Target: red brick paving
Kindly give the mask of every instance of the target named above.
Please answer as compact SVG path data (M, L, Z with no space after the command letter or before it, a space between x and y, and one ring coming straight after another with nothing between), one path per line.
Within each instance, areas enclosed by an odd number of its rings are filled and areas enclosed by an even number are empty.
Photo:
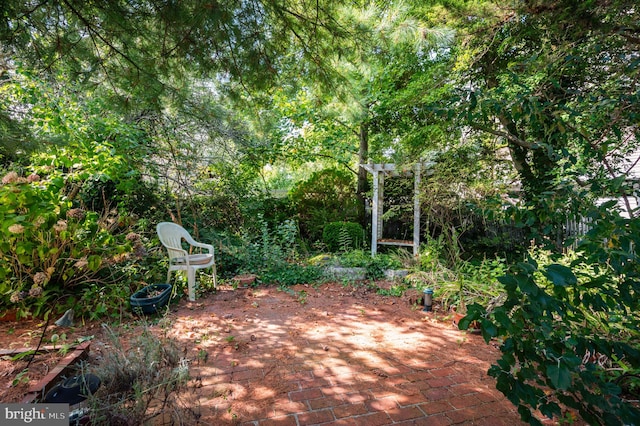
M497 350L485 344L480 336L470 335L456 329L450 324L433 320L432 314L413 309L396 316L390 312L398 306L371 306L366 300L361 303L346 302L336 297L330 310L324 305L314 306L314 298L328 295L316 295L313 287L308 287L307 306L301 307L291 295L287 306L282 305L283 294L274 294L275 290L257 289L241 297L221 291L202 302L204 312L200 316L209 318L208 322L198 322L198 316L185 317L178 312L172 320L193 322L192 327L208 337L198 348L207 350L210 359L205 363L192 366L192 375L201 377L203 385L198 394L202 424L239 424L247 426L360 425L438 425L472 424L519 426L523 424L512 405L494 387L486 372L498 355ZM232 340L241 346L224 345Z

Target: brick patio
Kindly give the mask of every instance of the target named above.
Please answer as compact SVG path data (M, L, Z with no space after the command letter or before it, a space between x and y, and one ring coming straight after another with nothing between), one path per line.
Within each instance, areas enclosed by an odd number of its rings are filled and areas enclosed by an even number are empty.
M207 352L208 360L193 365L191 375L199 381L198 400L203 424L235 424L259 426L278 425L450 425L454 424L507 425L523 425L514 408L494 386L494 381L486 373L491 363L498 355L498 350L485 344L481 337L457 330L449 323L434 320L432 314L413 309L401 315L394 302L373 306L338 297L331 301L331 310L324 304L315 304L315 297L331 297L324 288L324 294L317 296L309 289L308 302L301 306L289 296L283 304L283 295L266 290L249 291L245 294L218 292L193 309L194 315L184 316L184 308L176 314L174 320L183 329L191 327L194 333L186 338L206 336L195 350Z

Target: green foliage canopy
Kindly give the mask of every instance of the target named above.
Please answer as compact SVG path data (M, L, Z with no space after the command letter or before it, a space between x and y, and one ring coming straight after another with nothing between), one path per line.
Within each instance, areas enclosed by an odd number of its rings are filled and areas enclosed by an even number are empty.
M295 45L297 55L306 59L305 64L319 76L326 74L323 52L332 46L330 42L345 37L349 33L335 20L337 5L330 2L289 1L284 3L275 1L215 2L196 0L173 2L142 1L136 2L90 2L70 0L34 3L25 1L10 0L1 4L0 38L9 54L35 70L65 69L73 80L90 85L105 84L112 87L114 94L125 102L138 102L144 98L150 106L165 92L176 92L188 77L221 78L248 87L264 87L287 63L288 45Z

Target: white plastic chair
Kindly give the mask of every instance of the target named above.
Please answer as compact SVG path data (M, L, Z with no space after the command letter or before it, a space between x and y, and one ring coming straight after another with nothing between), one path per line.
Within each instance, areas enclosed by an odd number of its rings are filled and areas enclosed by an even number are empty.
M217 288L216 267L215 262L214 249L212 245L197 242L192 237L182 226L171 222L162 222L157 225L156 230L161 243L165 246L168 251L169 257L169 267L167 275L167 283L170 282L172 271L187 271L188 291L190 301L195 301L196 270L213 267L213 278L214 288ZM189 251L185 250L182 245L183 240L190 245ZM194 248L199 249L200 253L191 253ZM205 248L209 253L204 252Z

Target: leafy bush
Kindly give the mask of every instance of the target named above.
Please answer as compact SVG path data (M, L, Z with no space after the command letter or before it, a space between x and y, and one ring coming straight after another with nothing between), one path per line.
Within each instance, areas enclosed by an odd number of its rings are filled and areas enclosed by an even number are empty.
M367 278L375 280L385 277L385 271L389 269L398 269L402 267L401 262L393 256L386 254L377 254L376 256L372 257L370 253L365 252L362 250L354 250L341 254L339 257L340 264L345 267L362 267L366 269L367 274Z
M476 305L470 306L467 317L459 323L461 328L467 327L470 321L479 320L486 342L496 337L500 337L502 357L488 371L497 381L497 387L517 407L522 419L533 424L541 424L531 413L534 409L549 417L561 417L562 406L576 410L587 423L612 425L635 424L640 416L640 409L630 400L637 400L638 378L640 374L640 265L637 254L640 238L640 220L623 218L607 211L615 201L591 211L592 229L579 244L577 252L570 257L546 256L532 256L515 266L509 275L499 278L506 291L506 300L502 305L489 309Z
M352 249L356 249L362 246L364 239L364 230L360 224L352 222L344 222L332 222L325 225L323 232L323 240L330 251L335 252L340 251L345 252Z
M459 261L453 270L442 270L439 278L434 284L434 297L439 300L445 310L453 306L462 311L470 304L477 303L483 306L487 306L500 299L504 294L504 289L498 278L504 275L507 269L504 259L497 258L493 259L484 259L480 262Z
M260 278L264 283L273 284L278 284L282 286L290 286L298 284L306 284L316 282L322 275L321 270L314 266L290 263L278 268L269 268L261 274Z
M256 236L252 237L248 231L238 236L227 236L221 240L221 246L217 253L219 269L223 275L230 276L240 273L252 273L257 275L260 281L267 284L279 284L285 286L316 281L321 275L319 267L311 265L303 265L299 258L297 242L297 228L294 222L289 219L271 228L260 214L255 226L259 229Z
M370 253L360 249L353 250L343 253L339 254L338 258L341 266L346 267L364 267L370 262L372 258ZM385 254L380 256L386 256Z
M306 181L300 183L291 190L289 198L297 211L297 215L301 236L312 241L320 241L325 224L338 221L358 222L359 214L359 203L356 195L354 178L347 172L334 169L326 169L315 173Z
M420 270L425 271L430 271L443 268L445 267L444 252L444 240L442 235L437 239L429 237L422 243L418 254L419 266Z
M9 172L3 179L0 188L0 293L4 306L15 306L24 314L32 309L34 314L41 315L63 296L77 295L90 283L112 283L118 279L113 274L114 268L144 255L145 249L138 235L119 228L117 217L102 216L97 213L72 207L72 203L63 195L61 189L62 181L55 179L46 180L34 174L24 179L14 172Z
M15 119L37 139L48 143L15 160L20 162L10 165L14 170L4 175L0 189L0 302L3 306L18 308L21 314L29 312L38 315L73 306L78 314L98 315L107 311L117 312L123 306L119 302L147 277L141 259L146 259L145 240L141 234L130 232L137 218L129 212L149 214L145 210L155 202L155 185L140 178L147 155L153 154L149 136L135 121L128 120L106 107L101 97L79 97L79 92L70 84L52 84L19 67L13 76L2 85L0 103L10 102L22 112ZM145 169L145 177L153 177L153 171Z

